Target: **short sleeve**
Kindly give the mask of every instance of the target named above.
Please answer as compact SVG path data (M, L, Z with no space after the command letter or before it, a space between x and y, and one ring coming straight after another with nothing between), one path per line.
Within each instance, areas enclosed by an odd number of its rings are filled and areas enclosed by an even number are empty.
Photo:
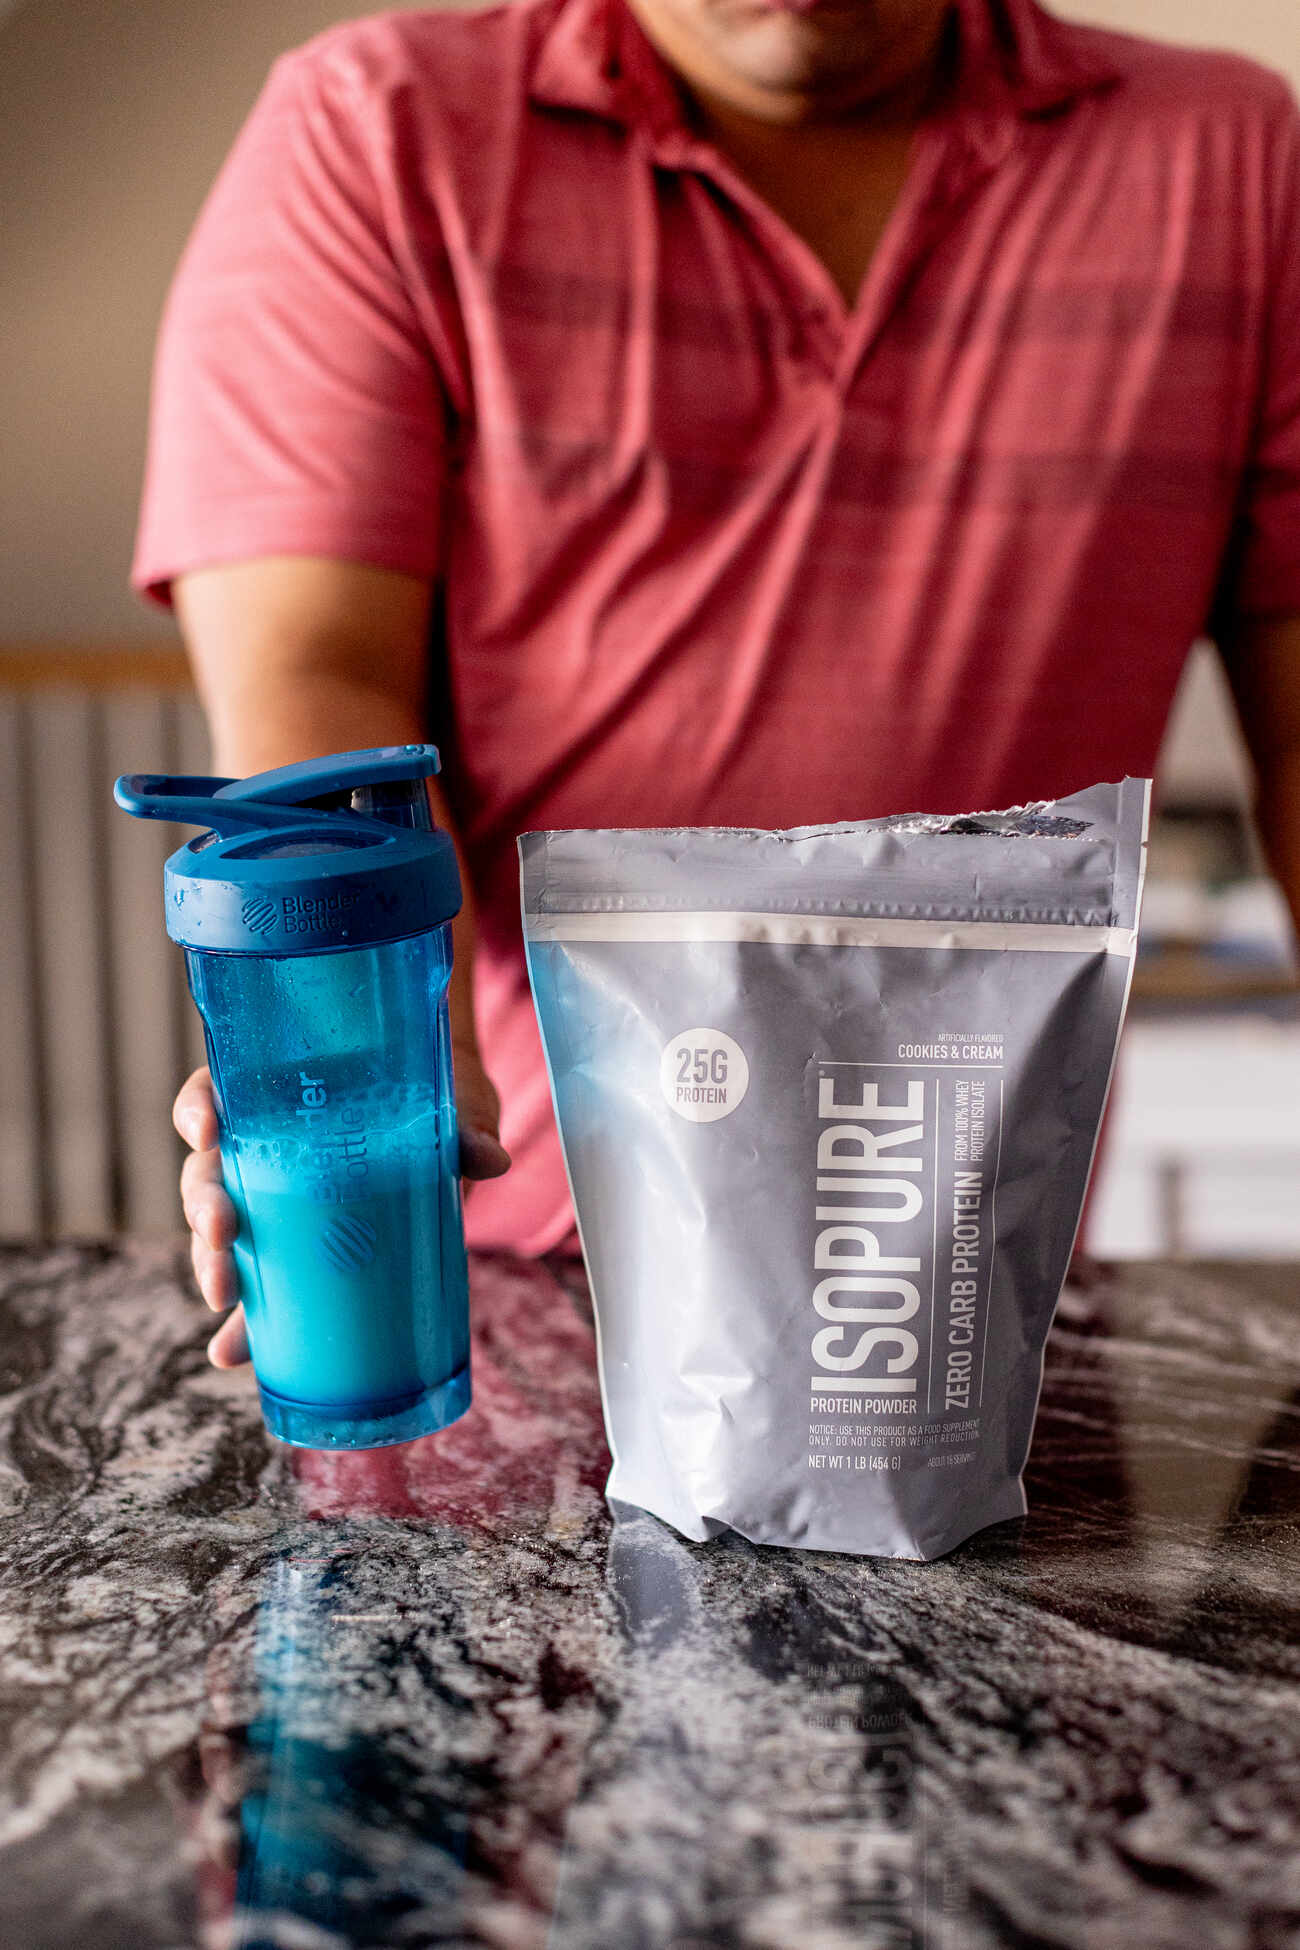
M1262 385L1255 437L1244 480L1226 604L1230 617L1259 618L1300 614L1300 110L1289 96L1281 123L1275 130L1269 181L1271 195L1270 286Z
M277 62L203 209L177 272L164 315L155 365L148 459L132 580L138 588L167 603L172 578L188 570L272 554L321 554L432 576L437 569L448 406L437 363L391 250L384 222L385 193L364 106L349 84L308 50Z

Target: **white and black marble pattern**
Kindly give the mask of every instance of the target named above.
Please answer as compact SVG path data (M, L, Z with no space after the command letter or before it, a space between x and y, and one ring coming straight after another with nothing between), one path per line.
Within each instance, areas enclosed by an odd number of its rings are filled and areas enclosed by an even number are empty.
M0 1945L3 1950L469 1950L992 1950L1287 1950L1300 1944L1300 1278L1294 1268L1130 1267L1069 1290L1051 1340L1024 1522L998 1526L931 1566L684 1542L650 1518L606 1511L598 1392L580 1278L563 1268L482 1259L474 1271L476 1408L439 1438L363 1456L292 1453L266 1438L248 1377L213 1373L179 1245L0 1251Z

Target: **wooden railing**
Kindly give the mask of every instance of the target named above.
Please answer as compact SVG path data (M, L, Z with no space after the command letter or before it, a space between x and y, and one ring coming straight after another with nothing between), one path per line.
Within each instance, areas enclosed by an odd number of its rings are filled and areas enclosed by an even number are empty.
M192 687L186 655L180 645L107 641L100 644L83 644L71 647L58 644L0 644L0 693L26 694L59 690L100 693L107 691L156 691L165 694L188 693Z

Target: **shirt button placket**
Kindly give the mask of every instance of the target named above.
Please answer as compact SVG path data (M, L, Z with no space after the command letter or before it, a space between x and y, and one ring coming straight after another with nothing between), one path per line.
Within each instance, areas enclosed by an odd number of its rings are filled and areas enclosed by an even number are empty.
M813 303L804 305L801 314L804 345L804 357L811 374L815 374L819 383L833 383L842 361L844 338L842 326L822 304Z

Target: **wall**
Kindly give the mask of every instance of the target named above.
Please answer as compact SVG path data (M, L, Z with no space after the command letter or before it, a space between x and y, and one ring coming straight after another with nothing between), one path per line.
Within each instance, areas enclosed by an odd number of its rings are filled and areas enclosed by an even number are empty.
M1235 0L1230 7L1221 0L1059 0L1054 10L1073 18L1126 31L1198 46L1230 47L1287 73L1300 89L1300 13L1294 0Z
M149 372L155 328L170 274L203 195L276 53L365 7L335 0L27 0L0 16L0 341L0 424L4 429L0 482L0 639L73 640L165 634L170 626L140 605L126 587L143 450Z

